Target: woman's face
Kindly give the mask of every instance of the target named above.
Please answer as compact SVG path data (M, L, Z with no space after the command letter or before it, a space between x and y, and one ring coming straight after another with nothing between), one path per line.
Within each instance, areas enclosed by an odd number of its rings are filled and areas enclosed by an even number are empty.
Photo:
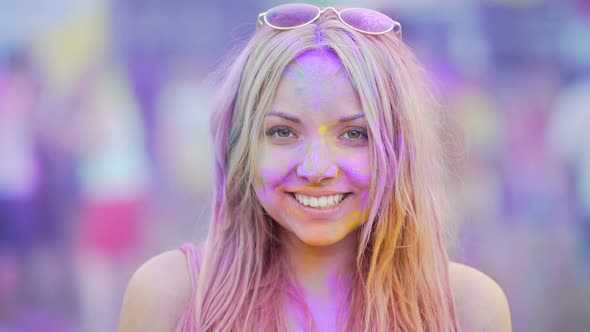
M255 185L257 197L268 214L287 231L285 235L311 246L325 246L335 244L346 238L366 220L369 207L368 202L370 179L368 129L362 108L344 67L338 58L330 53L308 52L295 59L284 72L263 127L264 131L261 136Z

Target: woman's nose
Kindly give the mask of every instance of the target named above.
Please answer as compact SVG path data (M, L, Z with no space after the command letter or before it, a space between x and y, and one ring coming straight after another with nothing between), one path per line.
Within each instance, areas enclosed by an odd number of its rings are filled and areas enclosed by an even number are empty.
M307 179L311 182L318 183L327 178L335 178L338 174L338 167L333 161L333 155L331 155L329 149L326 148L326 144L311 144L304 158L297 168L297 175Z

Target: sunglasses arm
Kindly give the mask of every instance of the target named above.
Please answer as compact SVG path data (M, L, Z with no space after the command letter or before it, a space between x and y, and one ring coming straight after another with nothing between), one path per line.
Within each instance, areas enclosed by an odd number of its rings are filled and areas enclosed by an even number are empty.
M264 21L263 23L263 18L267 13L268 12L264 12L259 14L258 13L257 24L257 28L258 28L263 25Z
M394 32L398 35L400 39L403 39L402 31L402 27L400 23L396 21L394 21L394 29L393 27Z

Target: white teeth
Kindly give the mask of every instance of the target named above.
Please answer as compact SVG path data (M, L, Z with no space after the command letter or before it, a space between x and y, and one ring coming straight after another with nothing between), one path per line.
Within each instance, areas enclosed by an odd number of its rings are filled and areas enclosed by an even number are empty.
M308 196L296 193L295 196L298 201L302 204L306 206L310 206L316 208L324 208L333 206L340 203L344 197L344 194L340 194L328 196L316 197Z
M319 206L318 205L318 199L315 197L311 197L309 201L310 201L310 206L315 207Z
M334 196L328 196L327 199L327 204L330 205L334 205L335 201Z

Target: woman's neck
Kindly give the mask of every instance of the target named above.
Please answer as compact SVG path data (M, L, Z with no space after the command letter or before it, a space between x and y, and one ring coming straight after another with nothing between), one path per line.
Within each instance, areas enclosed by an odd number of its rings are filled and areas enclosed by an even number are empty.
M337 243L327 246L310 246L303 242L293 234L285 231L281 237L281 242L291 271L295 280L306 296L318 296L332 294L340 294L350 286L350 281L355 268L356 248L356 234L354 231L345 238Z

